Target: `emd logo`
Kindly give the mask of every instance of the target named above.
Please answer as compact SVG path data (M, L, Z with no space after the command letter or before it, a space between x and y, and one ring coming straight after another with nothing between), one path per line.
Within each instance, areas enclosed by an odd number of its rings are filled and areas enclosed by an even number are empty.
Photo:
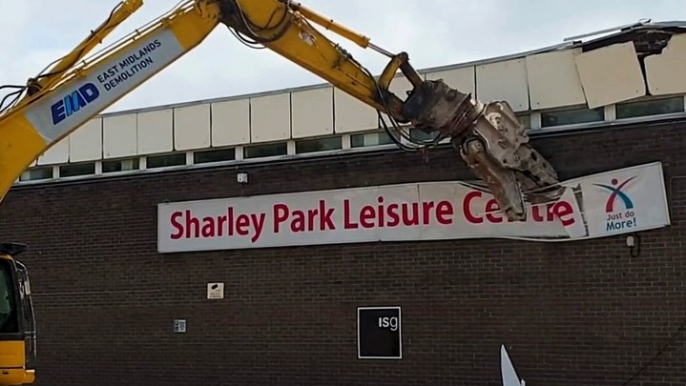
M55 126L81 109L98 98L100 95L98 88L92 83L87 83L73 91L52 105L51 106L52 121Z
M605 212L607 213L606 224L606 231L616 231L636 227L637 225L637 219L634 211L636 206L628 193L624 190L630 182L634 180L635 175L621 182L616 177L611 180L609 185L605 184L593 184L609 193L608 197L605 204Z

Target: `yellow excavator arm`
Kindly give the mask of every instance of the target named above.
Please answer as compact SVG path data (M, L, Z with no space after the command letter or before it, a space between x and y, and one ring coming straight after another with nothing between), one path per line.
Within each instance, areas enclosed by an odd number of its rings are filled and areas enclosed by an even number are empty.
M243 43L265 47L326 80L336 87L377 110L381 124L398 146L407 150L421 150L448 138L466 163L493 194L501 209L512 220L526 219L525 197L532 203L542 196L533 192L553 192L558 176L544 158L528 145L528 138L507 102L497 101L485 104L439 80L425 81L410 64L408 54L404 52L394 54L375 45L367 38L291 0L187 0L167 13L92 56L86 57L109 33L142 6L142 0L125 0L117 6L103 23L72 51L23 86L3 86L15 89L0 102L0 200L4 196L24 170L44 152L92 118L197 46L219 25L223 25ZM0 386L32 383L34 378L32 365L35 346L29 339L35 332L29 293L21 289L22 277L28 278L25 268L12 259L18 249L6 248L0 251L4 281L0 282ZM317 26L335 33L361 47L371 49L390 59L380 76L376 77L339 45L324 35ZM402 98L389 91L389 86L399 70L413 86L408 95ZM425 143L413 140L404 130L410 127L438 134L433 141ZM13 326L17 329L3 334L6 326ZM3 304L9 315L3 320Z

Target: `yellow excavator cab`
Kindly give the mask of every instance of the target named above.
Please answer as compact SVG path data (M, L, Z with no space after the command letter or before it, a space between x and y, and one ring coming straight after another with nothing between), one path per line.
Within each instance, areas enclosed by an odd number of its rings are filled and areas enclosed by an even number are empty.
M0 243L0 386L18 385L34 383L35 377L35 372L34 368L36 355L35 344L35 321L27 268L13 258L27 250L26 245L15 243Z

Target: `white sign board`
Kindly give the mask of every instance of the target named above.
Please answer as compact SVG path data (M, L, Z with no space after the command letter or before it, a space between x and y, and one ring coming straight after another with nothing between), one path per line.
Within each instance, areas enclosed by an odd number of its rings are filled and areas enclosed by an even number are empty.
M214 250L389 241L410 241L489 238L503 238L537 240L575 240L608 236L663 227L670 222L661 163L652 163L564 181L564 193L555 201L534 205L527 204L528 218L525 222L512 222L505 218L491 194L460 181L418 183L358 188L158 204L158 249L161 253Z
M224 297L224 283L216 282L218 283L208 283L207 286L207 299L223 299Z

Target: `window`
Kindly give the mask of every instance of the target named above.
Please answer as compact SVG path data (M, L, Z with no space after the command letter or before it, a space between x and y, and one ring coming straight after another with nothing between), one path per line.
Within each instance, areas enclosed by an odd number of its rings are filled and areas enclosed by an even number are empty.
M522 114L524 115L518 115L517 117L520 124L526 130L524 131L529 131L531 128L531 116L527 114Z
M53 171L52 167L39 167L31 168L24 172L20 177L20 181L28 181L49 179L53 178Z
M432 142L437 135L440 133L436 132L427 132L417 129L410 129L409 137L416 141L423 142Z
M547 127L596 122L604 121L604 107L594 109L580 108L546 112L541 112L541 127Z
M342 148L342 139L339 135L339 137L323 138L319 139L315 139L301 140L296 142L296 153L306 153L326 151L333 150L337 150Z
M6 260L0 260L0 333L15 333L19 332L18 317L16 303L16 298L12 270L13 266L11 262Z
M72 164L60 166L59 170L60 172L60 177L71 177L85 175L91 175L95 174L95 163L84 163L82 164Z
M139 158L131 158L133 159L113 160L102 161L102 173L109 173L125 171L134 170L138 170L140 166L139 165L140 163Z
M147 168L150 169L166 167L175 166L180 166L186 164L186 153L177 153L175 154L160 155L150 156L147 157Z
M283 142L279 143L260 145L255 145L249 146L244 148L244 158L257 158L274 156L285 155L287 154L287 143Z
M194 152L193 156L194 160L194 164L198 164L207 163L229 161L235 160L235 148L229 148L227 149L216 149L201 151Z
M623 119L637 117L658 115L684 112L684 98L680 96L679 97L669 98L664 98L652 100L628 102L619 104L616 105L616 115L617 119Z
M385 145L390 144L394 144L393 140L389 136L386 132L380 132L376 133L355 134L351 135L351 147L354 148L364 147Z

